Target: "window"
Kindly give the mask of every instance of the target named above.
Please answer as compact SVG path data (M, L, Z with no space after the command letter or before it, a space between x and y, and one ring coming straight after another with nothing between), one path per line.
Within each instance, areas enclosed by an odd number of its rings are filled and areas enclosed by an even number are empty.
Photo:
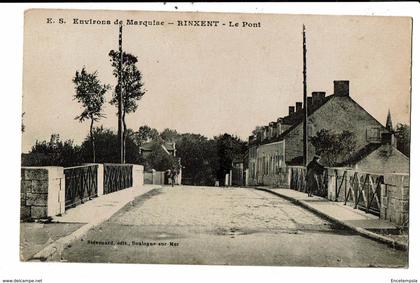
M381 131L380 127L368 127L366 131L366 135L368 143L369 142L377 143L381 142Z

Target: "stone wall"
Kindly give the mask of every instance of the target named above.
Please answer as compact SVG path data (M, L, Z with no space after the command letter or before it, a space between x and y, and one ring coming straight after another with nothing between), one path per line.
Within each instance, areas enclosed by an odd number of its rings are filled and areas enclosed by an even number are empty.
M409 187L410 179L408 174L385 174L384 177L384 184L381 189L381 209L380 218L383 219L388 220L403 228L407 228L409 220Z
M62 167L21 167L21 220L39 219L43 219L63 213L65 208L65 195L64 197L65 179Z

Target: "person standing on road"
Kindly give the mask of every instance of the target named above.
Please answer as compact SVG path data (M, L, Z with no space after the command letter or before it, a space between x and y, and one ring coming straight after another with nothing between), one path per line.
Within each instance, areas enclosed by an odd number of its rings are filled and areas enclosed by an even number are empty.
M318 192L320 188L320 183L321 177L325 169L319 162L320 162L320 156L315 155L311 162L307 165L306 184L308 195L310 197L312 197L314 192Z
M171 184L173 188L174 186L177 173L175 169L173 169L175 168L171 169L170 175L171 179Z

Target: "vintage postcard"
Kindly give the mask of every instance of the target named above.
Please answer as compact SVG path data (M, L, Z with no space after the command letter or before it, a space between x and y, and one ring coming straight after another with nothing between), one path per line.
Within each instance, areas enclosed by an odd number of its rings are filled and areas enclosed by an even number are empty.
M412 21L411 17L262 14L36 9L25 11L24 28L20 250L21 261L176 264L408 268L409 243L410 167L410 116Z

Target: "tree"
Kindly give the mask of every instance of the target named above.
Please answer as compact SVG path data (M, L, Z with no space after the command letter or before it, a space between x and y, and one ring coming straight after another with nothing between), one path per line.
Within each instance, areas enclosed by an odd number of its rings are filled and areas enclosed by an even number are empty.
M172 129L166 128L160 133L160 137L164 140L168 142L176 142L179 137L179 135L177 131Z
M178 159L173 156L169 154L162 148L162 144L158 141L154 141L151 148L151 152L145 157L145 164L147 169L154 169L160 171L165 171L174 168L179 170L179 166Z
M216 143L213 139L209 140L208 138L198 134L186 133L179 135L177 139L177 155L181 160L183 168L183 182L194 185L214 185L214 181L217 179L216 174L219 165L218 160Z
M157 130L146 125L142 126L141 126L136 134L136 143L140 146L145 142L147 142L153 140L157 140L159 136L159 132Z
M226 133L214 138L216 142L217 146L217 151L219 164L217 172L217 176L221 185L224 181L225 175L229 173L232 168L232 163L235 156L242 155L247 151L247 144L239 138Z
M97 147L96 157L98 163L119 163L120 159L120 154L118 146L118 138L117 134L110 129L103 128L103 126L95 127L93 131L93 138L95 139ZM127 136L127 142L126 146L127 154L127 163L140 164L140 156L138 148L134 141L132 134ZM81 159L84 161L88 160L89 156L89 150L91 142L91 136L87 136L81 146ZM130 128L126 131L129 133L134 133Z
M340 133L335 133L330 130L323 129L318 131L315 136L309 138L309 140L315 148L316 154L321 155L322 163L327 166L334 166L338 163L344 161L349 158L354 151L356 146L356 142L354 133L345 130Z
M112 97L111 104L118 107L119 96L122 89L122 111L123 133L123 158L125 163L126 152L125 148L127 135L127 128L125 118L127 114L137 111L138 106L137 102L141 99L146 92L143 87L142 76L136 65L138 61L137 57L131 54L123 52L122 56L121 73L121 77L118 82ZM109 53L111 64L113 68L113 74L117 79L120 75L119 64L121 55L119 51L111 50Z
M95 145L95 140L93 136L93 129L94 123L104 116L102 112L102 107L105 100L104 96L110 86L105 84L101 84L98 78L97 71L90 73L87 72L83 66L82 71L76 71L75 77L72 80L75 85L75 92L74 99L81 103L84 109L82 113L78 116L74 118L82 122L86 120L90 120L90 126L89 131L91 139L92 146L92 150L93 162L96 162Z
M22 164L24 166L61 166L66 167L79 165L81 163L80 156L80 147L74 145L72 140L61 141L59 134L52 134L49 141L36 141L30 152L23 157Z
M409 157L410 155L410 126L406 124L404 124L398 123L395 130L395 136L397 140L397 149L407 156Z

